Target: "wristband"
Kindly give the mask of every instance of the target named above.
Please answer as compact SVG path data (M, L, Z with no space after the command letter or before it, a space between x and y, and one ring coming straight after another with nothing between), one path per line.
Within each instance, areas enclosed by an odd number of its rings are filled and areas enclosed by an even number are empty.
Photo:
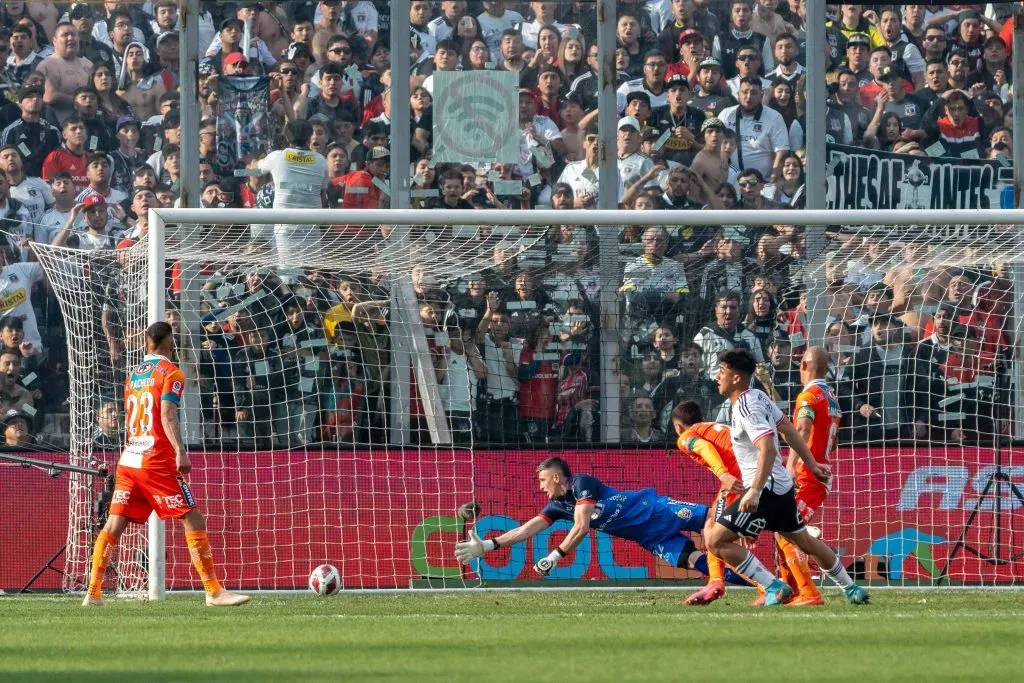
M496 550L496 549L501 548L496 539L488 539L483 542L483 547L485 552Z
M559 546L555 548L554 552L558 553L559 554L561 558L565 558L567 554L567 552L563 550L560 546Z

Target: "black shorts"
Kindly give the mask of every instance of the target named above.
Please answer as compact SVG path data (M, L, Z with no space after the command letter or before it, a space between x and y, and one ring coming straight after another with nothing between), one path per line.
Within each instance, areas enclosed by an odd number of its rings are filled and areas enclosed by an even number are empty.
M795 499L795 490L791 488L783 494L777 494L767 488L762 491L757 510L751 513L741 512L739 508L741 497L738 497L716 517L716 521L742 537L753 539L765 530L789 533L803 530L805 526L799 514Z

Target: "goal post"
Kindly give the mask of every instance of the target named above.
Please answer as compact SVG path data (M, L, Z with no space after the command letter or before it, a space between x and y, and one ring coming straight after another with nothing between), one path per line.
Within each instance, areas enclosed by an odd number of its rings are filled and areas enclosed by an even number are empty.
M326 562L339 567L345 589L451 588L482 585L621 586L700 578L668 566L637 548L596 531L548 578L539 583L531 568L568 530L562 521L523 545L489 554L468 568L454 563L451 546L473 526L485 538L526 522L541 509L533 468L552 454L622 490L650 487L675 498L710 504L718 481L674 453L670 409L684 399L698 400L710 420L729 420L713 386L716 350L747 344L763 360L758 380L788 416L800 386L797 359L808 343L826 345L844 414L831 496L811 521L859 579L873 585L1020 584L1024 472L1023 369L1017 344L1024 320L1023 211L510 211L154 209L145 242L115 253L39 248L40 259L64 311L72 357L73 457L93 454L88 430L99 402L116 398L115 378L141 359L141 330L153 320L172 320L188 378L182 420L194 465L191 482L210 525L225 584L245 590L302 590L310 569ZM117 586L159 599L169 590L197 589L177 525L151 522L147 532L126 534L117 568ZM73 478L67 568L73 577L86 573L89 541L82 531L89 504ZM282 223L308 227L319 236L299 252L252 240L250 226ZM118 365L106 350L112 333L125 345ZM481 323L489 304L508 334ZM767 536L756 549L765 561L773 559ZM99 314L117 308L115 326Z

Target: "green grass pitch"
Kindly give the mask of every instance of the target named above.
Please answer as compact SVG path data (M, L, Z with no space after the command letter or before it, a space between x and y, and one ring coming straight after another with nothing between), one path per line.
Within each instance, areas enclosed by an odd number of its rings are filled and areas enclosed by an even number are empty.
M465 592L394 595L343 595L327 598L299 595L256 595L248 606L230 609L206 609L200 595L178 595L158 604L110 599L102 610L85 610L74 596L0 597L0 682L13 683L41 680L75 681L280 681L627 681L858 681L1021 681L1024 673L1024 593L1016 591L874 591L870 606L847 606L836 591L828 591L826 607L761 609L748 606L753 592L735 590L719 603L700 609L680 606L686 592Z

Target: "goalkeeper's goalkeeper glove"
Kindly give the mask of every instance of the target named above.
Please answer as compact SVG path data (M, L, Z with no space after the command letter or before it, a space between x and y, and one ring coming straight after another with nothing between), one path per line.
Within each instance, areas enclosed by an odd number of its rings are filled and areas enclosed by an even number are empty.
M497 541L490 539L482 541L474 529L469 530L469 540L457 542L455 548L455 558L462 564L468 564L474 559L481 557L484 553L495 549L499 547Z
M549 555L538 561L534 566L534 570L539 574L543 576L548 576L552 570L556 567L559 561L567 555L560 547L556 547Z

